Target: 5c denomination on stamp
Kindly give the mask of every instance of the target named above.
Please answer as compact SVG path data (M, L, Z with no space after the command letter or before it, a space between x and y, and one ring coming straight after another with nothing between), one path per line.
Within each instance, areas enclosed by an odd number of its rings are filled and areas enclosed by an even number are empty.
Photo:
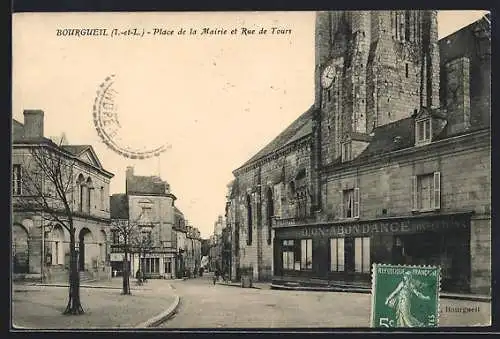
M407 266L378 264L374 264L372 275L372 305L371 326L383 328L412 327L437 327L439 318L440 269L438 267L424 266Z

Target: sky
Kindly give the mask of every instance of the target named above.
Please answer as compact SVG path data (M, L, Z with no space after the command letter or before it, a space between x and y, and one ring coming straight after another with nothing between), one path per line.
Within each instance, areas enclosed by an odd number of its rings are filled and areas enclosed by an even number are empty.
M175 203L192 225L198 228L205 239L212 234L217 217L224 214L227 186L233 178L232 172L262 148L312 105L314 93L314 12L161 13L15 13L13 19L13 58L12 117L23 123L23 109L42 109L45 113L45 136L58 136L64 132L70 144L91 144L105 169L115 174L110 185L110 194L125 192L125 167L134 165L135 175L158 175L168 182L177 199ZM121 129L117 139L122 145L145 150L164 144L170 146L160 157L143 160L127 159L109 149L98 136L93 121L93 106L100 85L111 74L115 74L115 106ZM480 18L487 12L479 11L439 11L438 16L439 38L444 37ZM110 34L113 29L123 30L136 28L140 36L57 36L57 29L103 28ZM205 27L213 30L214 34L199 35ZM283 34L272 34L272 27L278 28ZM190 29L197 29L197 35L190 35ZM182 29L187 30L184 35L176 34ZM267 30L266 34L258 34L261 28Z

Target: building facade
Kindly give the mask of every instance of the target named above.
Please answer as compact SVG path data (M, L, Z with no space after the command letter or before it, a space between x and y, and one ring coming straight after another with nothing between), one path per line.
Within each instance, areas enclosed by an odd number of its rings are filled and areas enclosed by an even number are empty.
M176 243L175 248L177 249L176 253L175 270L175 276L178 278L183 278L185 271L185 260L187 244L187 228L186 221L182 212L175 206L175 222L173 228L175 235Z
M384 263L441 266L443 291L491 293L491 247L490 46L490 24L487 16L453 34L438 41L436 11L358 11L353 12L321 12L316 15L316 95L314 105L259 153L234 172L236 179L230 202L235 223L235 245L240 253L235 260L240 269L251 269L255 278L265 280L271 275L276 282L290 281L327 284L369 284L372 263Z
M195 227L187 225L186 242L186 248L185 252L186 262L186 266L185 268L188 273L188 276L194 276L198 275L201 263L201 239L199 230Z
M67 220L67 213L63 213L62 198L58 199L52 184L54 178L49 169L56 169L57 162L61 174L57 176L64 187L75 231L75 238L78 254L78 266L82 279L109 279L111 270L109 264L110 222L109 185L113 174L104 169L92 147L88 145L68 145L65 140L57 144L44 136L44 112L40 110L24 110L24 124L13 119L12 170L12 254L14 274L31 275L49 282L60 281L67 281L69 275L70 245L69 231L59 220ZM34 205L26 204L33 195L39 201L43 194L52 212L43 212Z
M173 229L175 218L175 211L174 204L176 197L171 193L169 184L156 176L135 176L133 167L127 167L126 174L126 202L128 206L128 222L134 225L139 231L141 241L136 241L130 263L132 273L135 274L141 268L147 278L171 278L175 276L176 241ZM113 265L119 266L123 259L123 250L114 242L115 252Z

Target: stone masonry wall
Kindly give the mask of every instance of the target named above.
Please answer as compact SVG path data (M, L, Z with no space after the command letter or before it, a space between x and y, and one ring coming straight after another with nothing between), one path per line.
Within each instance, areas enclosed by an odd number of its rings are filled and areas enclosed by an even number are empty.
M438 149L423 150L410 158L395 159L389 162L381 162L369 167L364 166L357 172L353 169L346 169L328 175L324 199L325 213L338 219L341 195L340 190L360 187L360 219L366 219L382 217L382 210L386 209L386 216L411 215L411 176L431 173L439 171L441 178L441 212L475 211L471 225L471 285L473 292L488 292L490 287L491 269L491 151L489 144L489 136L484 136L479 141L465 135L459 143Z
M272 275L272 240L268 242L270 231L269 226L267 191L270 187L275 195L275 189L279 187L281 198L278 203L277 197L273 195L274 215L279 215L278 206L281 205L281 218L289 218L295 216L294 204L290 203L292 198L289 193L290 184L301 169L306 170L306 178L296 184L298 189L301 185L309 186L310 178L310 148L307 143L287 154L276 158L260 166L238 175L238 180L240 195L235 199L236 205L235 207L238 211L236 219L240 226L239 255L239 268L245 270L253 270L254 279L269 280ZM247 193L251 197L252 209L252 243L248 245L248 212L246 204L246 197ZM260 219L257 208L261 208Z

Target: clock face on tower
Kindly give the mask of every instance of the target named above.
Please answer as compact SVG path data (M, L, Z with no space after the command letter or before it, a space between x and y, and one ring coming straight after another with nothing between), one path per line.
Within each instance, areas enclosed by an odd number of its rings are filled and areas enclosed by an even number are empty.
M329 65L324 70L321 77L321 84L324 89L331 87L332 84L334 79L335 75L334 76L335 71L333 66Z

